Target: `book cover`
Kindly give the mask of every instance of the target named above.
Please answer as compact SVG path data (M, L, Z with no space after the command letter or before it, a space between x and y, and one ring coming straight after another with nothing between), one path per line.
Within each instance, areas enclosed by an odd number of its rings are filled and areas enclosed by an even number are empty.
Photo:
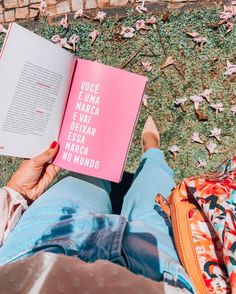
M74 55L24 28L16 24L12 24L6 37L0 59L0 84L1 94L0 125L0 154L5 155L31 158L43 152L53 140L59 140L60 149L54 163L62 168L84 174L117 182L121 179L128 151L139 110L147 78L136 74L88 60L77 59Z
M147 78L142 76L95 62L78 59L66 110L59 138L60 150L54 162L57 165L69 170L104 179L119 182L121 178L128 151L139 110Z

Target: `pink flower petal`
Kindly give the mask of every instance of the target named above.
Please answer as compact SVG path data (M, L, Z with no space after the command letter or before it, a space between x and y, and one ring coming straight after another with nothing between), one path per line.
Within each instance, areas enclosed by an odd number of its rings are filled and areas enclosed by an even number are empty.
M157 23L156 18L157 17L151 16L151 18L147 20L147 24L153 25Z
M234 73L236 73L236 65L231 64L228 60L227 60L226 64L227 62L225 69L226 67L226 72L225 70L224 75L229 76L233 74Z
M194 142L198 143L203 144L203 142L200 138L199 133L195 132L192 134L191 141Z
M204 160L198 159L197 169L198 168L203 168L203 170L206 166L207 168L207 162Z
M58 34L54 35L53 35L51 39L52 42L56 44L60 43L61 39L60 35Z
M141 20L137 20L136 23L136 25L135 26L137 31L141 30L141 29L145 30L149 30L149 29L148 25L147 27L144 20L142 18Z
M218 153L217 146L215 143L209 142L211 143L209 143L206 145L205 146L207 149L210 155L217 153Z
M149 72L151 71L153 67L152 66L150 62L141 62L144 69L144 71Z
M41 14L45 14L46 12L47 6L46 1L42 0L41 1L41 2L39 6L39 10Z
M219 112L223 112L224 108L223 104L221 102L219 103L209 105L215 110L216 114L216 116Z
M122 30L120 34L121 36L122 34L123 38L133 38L135 30L134 28L130 27L126 27L122 26Z
M62 27L67 29L69 25L67 15L65 15L65 17L61 19L60 23L60 27L61 25Z
M145 107L149 106L148 105L148 101L150 98L148 95L144 94L143 97L142 102Z
M177 153L181 150L180 149L177 145L174 145L172 146L168 149L171 153Z
M99 21L101 24L104 20L106 16L106 13L102 11L99 11L95 17L94 20L99 20Z
M208 103L210 103L210 94L212 93L212 89L205 89L204 92L201 93L200 96L207 100Z
M91 38L91 45L95 42L97 38L100 34L101 33L97 30L95 30L89 34L89 38Z
M219 128L215 127L215 128L211 130L210 138L211 137L215 137L219 143L221 141L220 137L221 133L222 130Z
M142 5L138 5L137 7L136 5L136 9L135 7L136 11L138 11L141 15L141 13L146 12L147 12L147 8Z
M186 103L188 99L185 97L181 98L177 98L174 102L174 104L178 106L178 105L182 105L182 106Z
M236 105L235 105L231 107L231 110L233 113L234 116L236 113Z
M199 95L194 95L190 97L190 102L191 100L194 104L195 111L196 110L198 110L200 103L204 101L204 98Z

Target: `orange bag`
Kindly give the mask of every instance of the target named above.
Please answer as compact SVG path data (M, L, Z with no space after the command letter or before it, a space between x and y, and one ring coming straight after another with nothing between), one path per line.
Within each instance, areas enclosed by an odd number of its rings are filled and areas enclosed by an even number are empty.
M173 190L167 201L159 194L156 197L156 201L171 219L173 230L174 239L179 257L186 271L189 275L197 292L201 294L214 293L236 293L236 168L236 157L235 157L224 162L220 167L218 173L206 175L203 177L185 179Z

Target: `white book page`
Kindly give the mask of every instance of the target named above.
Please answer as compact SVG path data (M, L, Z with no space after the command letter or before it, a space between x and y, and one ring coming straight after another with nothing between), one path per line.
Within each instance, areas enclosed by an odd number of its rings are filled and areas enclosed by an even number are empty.
M69 90L76 60L72 54L37 35L14 23L9 27L9 31L4 44L0 61L0 155L6 155L30 158L35 156L46 150L53 140L57 141L66 105Z

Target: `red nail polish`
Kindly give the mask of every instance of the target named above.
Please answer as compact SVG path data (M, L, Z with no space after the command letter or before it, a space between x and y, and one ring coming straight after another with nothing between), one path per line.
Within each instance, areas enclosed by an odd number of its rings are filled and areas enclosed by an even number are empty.
M51 149L54 149L57 145L58 143L55 141L54 140L50 146Z

